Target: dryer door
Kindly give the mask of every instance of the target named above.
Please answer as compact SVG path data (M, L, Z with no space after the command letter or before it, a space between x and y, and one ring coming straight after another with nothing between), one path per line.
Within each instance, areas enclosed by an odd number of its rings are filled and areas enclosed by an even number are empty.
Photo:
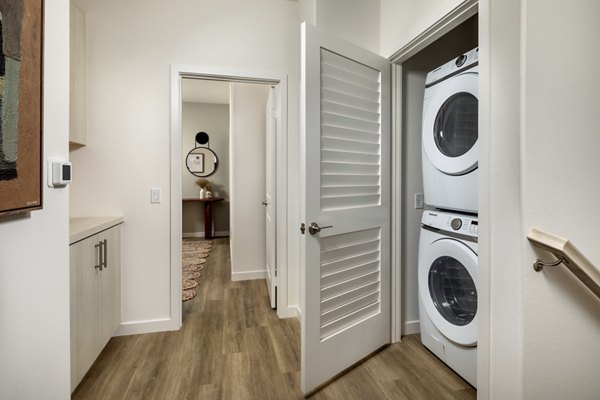
M473 72L466 72L441 82L429 89L435 94L426 102L423 117L423 137L422 143L425 154L434 166L443 173L451 175L463 175L475 169L478 164L478 152L477 148L478 134L478 74Z
M469 346L475 346L477 342L477 289L475 283L477 279L477 254L462 242L451 238L443 238L434 242L426 248L424 261L419 270L419 292L426 311L436 328L449 339L458 344Z

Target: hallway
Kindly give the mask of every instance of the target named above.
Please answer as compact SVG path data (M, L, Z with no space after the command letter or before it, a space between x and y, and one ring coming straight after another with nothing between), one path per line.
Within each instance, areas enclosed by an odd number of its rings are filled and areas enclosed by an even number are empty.
M183 304L183 328L179 331L112 338L73 395L72 399L236 399L268 399L279 400L304 398L299 388L300 372L300 325L296 319L279 319L274 311L270 309L264 280L230 282L229 239L217 239L202 273L197 297ZM475 390L421 346L418 335L404 337L402 343L393 344L312 396L311 399L380 399L409 400L426 399L438 400L476 399Z

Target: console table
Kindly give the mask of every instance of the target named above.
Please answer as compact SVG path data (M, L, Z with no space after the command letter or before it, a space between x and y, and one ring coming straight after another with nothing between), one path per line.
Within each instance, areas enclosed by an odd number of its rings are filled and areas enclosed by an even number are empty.
M205 239L212 239L212 204L216 202L223 201L225 198L211 198L207 199L193 198L182 198L183 203L190 202L196 202L204 204L204 223Z

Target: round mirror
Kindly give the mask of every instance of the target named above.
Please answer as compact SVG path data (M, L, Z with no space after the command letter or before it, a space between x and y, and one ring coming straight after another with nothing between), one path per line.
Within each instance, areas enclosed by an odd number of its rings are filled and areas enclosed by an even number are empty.
M216 171L218 164L218 159L216 154L208 147L198 147L191 150L186 157L186 165L188 170L194 175L200 177L207 177L211 175Z

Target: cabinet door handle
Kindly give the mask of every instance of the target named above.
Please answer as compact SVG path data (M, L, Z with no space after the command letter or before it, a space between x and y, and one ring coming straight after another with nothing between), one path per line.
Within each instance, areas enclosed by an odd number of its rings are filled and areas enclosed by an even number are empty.
M96 256L97 254L96 260L98 261L94 268L100 270L101 272L102 268L102 252L101 247L102 242L99 243L94 245L94 246L97 251Z
M102 262L103 268L108 268L107 259L107 239L105 239L102 241L103 247L103 257Z

